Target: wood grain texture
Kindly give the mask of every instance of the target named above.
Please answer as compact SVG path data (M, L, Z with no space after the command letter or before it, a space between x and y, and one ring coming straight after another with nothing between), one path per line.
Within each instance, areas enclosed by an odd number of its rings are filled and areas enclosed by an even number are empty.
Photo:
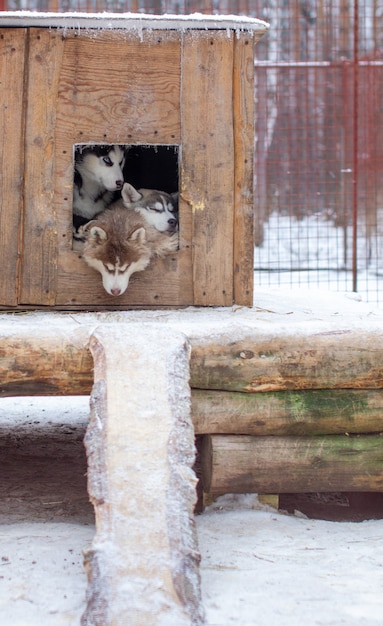
M102 307L117 308L121 307L127 309L131 306L180 306L190 304L192 296L191 284L190 255L188 250L181 249L161 259L153 259L150 265L144 272L133 274L127 290L122 296L116 297L107 294L103 287L100 274L86 265L80 254L73 251L69 243L65 251L61 243L57 301L57 306L69 306L75 308L85 305L90 310ZM188 269L183 271L185 264Z
M59 125L58 138L63 141L67 133L72 142L88 142L161 144L178 144L180 139L180 120L179 103L180 81L180 34L175 32L151 32L140 38L139 34L109 30L92 31L68 31L65 36L65 52L62 63L59 91L59 107L57 119Z
M254 162L254 64L253 39L249 33L240 33L234 39L234 62L233 91L234 113L233 117L234 129L235 170L234 193L234 238L233 242L234 268L234 303L242 305L253 306L254 260L254 195L253 190Z
M186 31L183 36L182 53L182 83L181 98L182 120L182 152L181 197L190 206L193 219L192 244L193 248L193 280L195 305L231 305L233 301L233 249L234 163L233 108L233 74L234 34L223 32L210 33L206 32L191 33Z
M287 493L335 491L383 491L383 439L379 436L369 435L350 437L338 435L319 437L254 437L223 435L213 435L203 448L202 478L205 491L215 495L227 493Z
M180 62L180 34L175 32L164 33L156 32L144 34L142 40L137 33L126 33L105 30L95 33L71 32L66 36L58 96L56 131L56 158L55 203L58 219L59 243L59 261L56 305L63 306L97 308L104 305L113 308L135 306L180 306L192 303L191 240L191 223L180 206L181 231L179 251L160 260L153 260L148 270L133 277L128 289L121 297L115 298L107 294L102 287L100 275L85 264L80 255L72 250L72 229L73 145L77 143L180 144Z
M51 305L55 304L58 255L58 242L57 219L54 204L54 191L56 171L55 166L56 121L57 97L63 51L63 40L60 32L43 29L30 29L27 75L27 97L25 157L24 225L21 292L20 297L21 304Z
M1 112L0 121L0 169L1 173L0 182L0 200L1 204L0 219L0 262L1 268L0 295L0 305L15 306L18 300L18 253L19 239L21 232L23 165L24 160L23 149L24 81L24 71L27 33L26 29L2 29L0 37L0 108Z

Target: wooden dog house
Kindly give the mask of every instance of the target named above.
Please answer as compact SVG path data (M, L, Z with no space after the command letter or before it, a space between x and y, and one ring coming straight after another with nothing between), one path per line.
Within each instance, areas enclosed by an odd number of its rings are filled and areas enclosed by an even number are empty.
M246 18L202 16L94 15L62 15L23 13L2 13L0 19L1 83L1 214L0 219L2 280L0 286L0 308L28 308L87 309L201 305L252 304L253 272L253 149L254 135L253 46L269 26L262 21ZM100 276L90 269L72 247L73 146L92 143L177 147L180 202L180 250L155 264L134 279L125 294L116 299L102 289Z

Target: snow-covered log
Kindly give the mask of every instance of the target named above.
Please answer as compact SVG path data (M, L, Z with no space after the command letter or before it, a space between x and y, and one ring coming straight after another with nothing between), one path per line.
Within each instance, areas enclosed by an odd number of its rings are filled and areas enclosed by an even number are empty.
M122 335L117 325L105 325L93 334L90 346L95 362L94 383L91 399L91 415L85 441L88 459L88 489L96 517L96 536L86 558L88 575L87 608L82 620L83 626L110 626L118 624L169 626L196 626L204 622L200 600L199 559L193 517L196 479L192 469L194 461L194 436L190 416L189 363L189 347L185 337L177 332L160 336L157 327L142 327L141 332Z

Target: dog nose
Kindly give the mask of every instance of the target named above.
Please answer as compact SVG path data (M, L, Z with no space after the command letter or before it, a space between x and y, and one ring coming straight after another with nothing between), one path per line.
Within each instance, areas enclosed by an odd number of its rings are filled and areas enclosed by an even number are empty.
M119 180L118 179L115 183L116 185L116 189L121 190L123 186L124 182L125 181Z
M168 220L168 224L171 226L176 226L177 224L177 220L173 218L172 218Z
M111 291L112 295L117 296L121 294L121 289L119 288L112 288Z

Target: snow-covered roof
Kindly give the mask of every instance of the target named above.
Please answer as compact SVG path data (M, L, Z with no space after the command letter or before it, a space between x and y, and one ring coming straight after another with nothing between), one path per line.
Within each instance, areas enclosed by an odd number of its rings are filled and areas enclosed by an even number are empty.
M94 13L84 13L76 12L56 13L24 11L0 12L0 27L37 27L103 29L119 29L178 30L222 30L249 31L261 33L268 31L269 24L261 20L245 16L227 15L208 15L197 13L186 15L173 15L169 14L155 15L136 13L110 13L106 12Z

